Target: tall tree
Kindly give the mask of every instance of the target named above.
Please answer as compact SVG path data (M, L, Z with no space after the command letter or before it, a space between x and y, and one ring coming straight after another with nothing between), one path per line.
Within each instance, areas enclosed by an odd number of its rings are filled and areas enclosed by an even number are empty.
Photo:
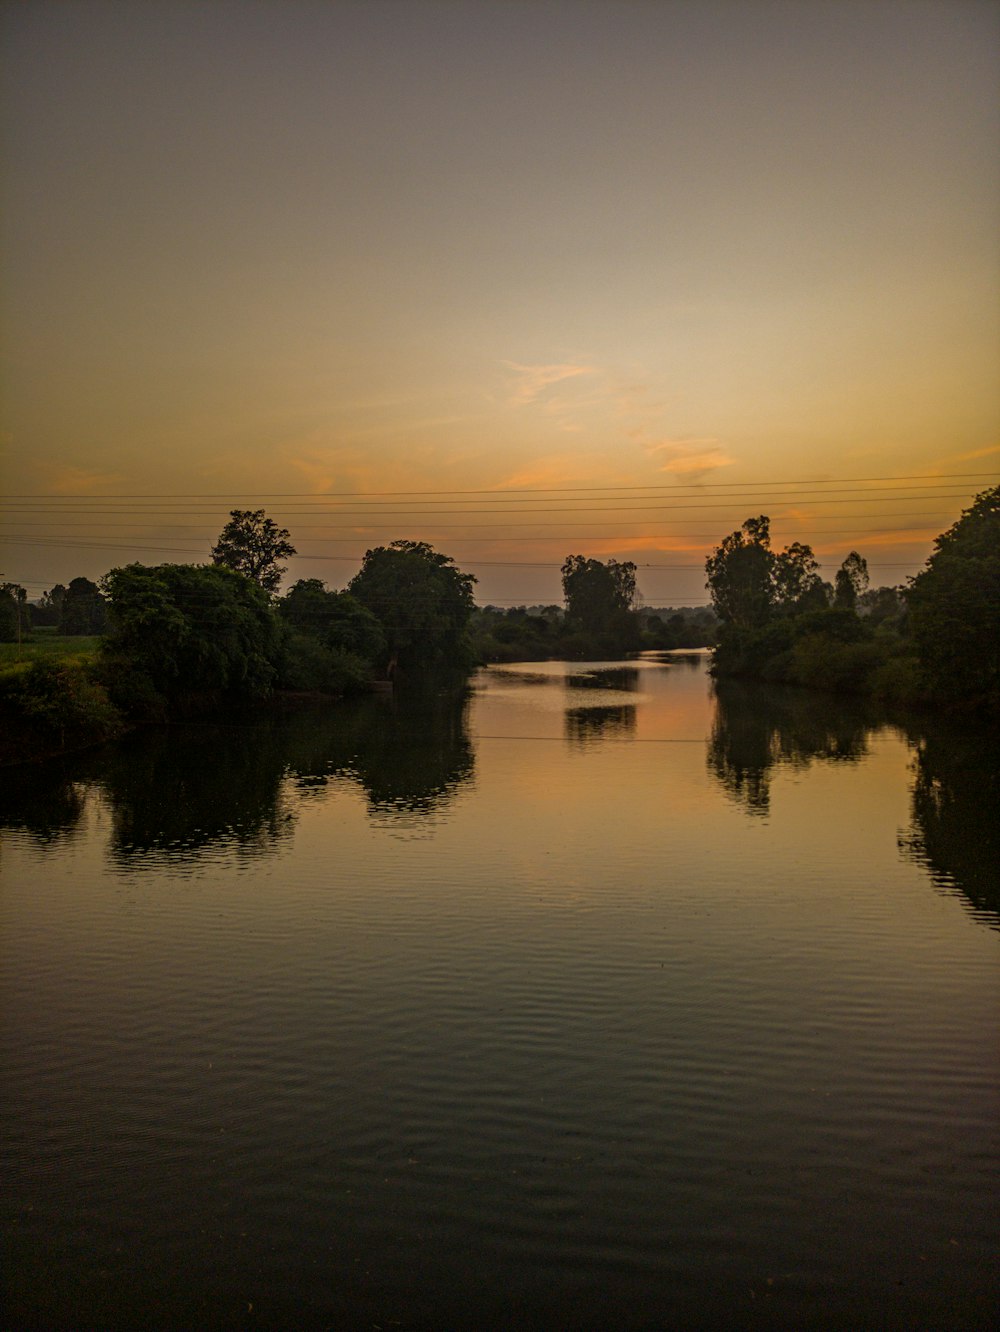
M285 570L280 561L297 553L291 542L289 530L280 527L261 509L254 511L233 510L212 552L213 563L233 570L249 578L269 593L275 593Z
M775 556L770 546L769 517L763 515L745 520L741 528L727 536L706 560L706 575L714 609L722 622L744 631L761 627L769 619L775 600Z
M621 562L611 559L605 562L580 555L569 555L561 567L568 625L593 638L595 648L602 651L629 651L638 645L640 630L637 617L632 609L636 593L636 565L631 562Z
M367 551L361 569L348 586L348 592L377 618L386 637L386 663L390 675L397 669L413 671L468 664L469 656L466 629L474 608L473 594L474 576L460 571L452 558L437 552L426 542L399 540Z
M818 573L819 565L809 544L793 542L782 551L775 554L772 575L776 605L786 611L823 608L826 604L823 583Z
M810 545L795 541L778 553L770 548L770 518L762 515L745 520L741 528L725 538L706 561L707 582L715 611L723 623L743 632L761 628L776 610L786 614L826 607L826 587L818 573L819 565Z
M867 589L870 582L866 560L855 551L851 551L842 563L836 574L834 597L834 606L839 609L853 610L857 608L859 598Z
M0 584L0 641L20 642L22 634L26 633L31 624L31 613L28 606L26 589L19 584L9 582Z

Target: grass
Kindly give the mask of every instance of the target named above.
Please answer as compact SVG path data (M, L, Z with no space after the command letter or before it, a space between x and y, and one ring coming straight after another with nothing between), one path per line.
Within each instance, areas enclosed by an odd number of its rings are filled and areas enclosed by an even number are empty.
M0 667L16 667L19 662L23 665L39 659L52 660L69 660L80 662L92 659L96 653L101 640L99 636L63 636L37 629L19 645L15 643L0 643Z

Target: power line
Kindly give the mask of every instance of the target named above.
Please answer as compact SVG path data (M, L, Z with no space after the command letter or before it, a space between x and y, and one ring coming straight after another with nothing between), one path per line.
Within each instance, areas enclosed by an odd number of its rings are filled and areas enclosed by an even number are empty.
M79 497L91 499L182 499L231 501L235 498L246 499L303 499L389 497L400 496L542 494L669 490L669 491L710 489L722 486L763 488L772 486L858 484L928 480L940 483L952 480L996 477L996 471L936 474L913 474L884 477L817 478L737 482L660 483L647 485L532 487L497 487L473 489L441 489L419 490L406 489L371 492L354 491L306 492L241 492L211 493L179 492L166 495L119 492L114 494ZM56 495L50 491L9 495L7 499L72 499L77 497Z

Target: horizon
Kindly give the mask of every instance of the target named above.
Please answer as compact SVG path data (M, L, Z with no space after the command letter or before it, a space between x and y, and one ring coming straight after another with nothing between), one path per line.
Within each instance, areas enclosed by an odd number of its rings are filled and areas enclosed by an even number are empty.
M298 547L285 583L311 576L342 588L371 547L399 538L426 540L476 577L480 605L559 602L559 567L569 553L634 561L647 604L705 604L704 556L750 515L769 513L775 545L810 543L828 576L854 548L868 560L874 585L901 585L924 565L935 537L1000 476L999 99L994 66L1000 10L974 1L868 4L549 2L415 3L132 5L85 2L4 8L3 211L0 232L5 298L0 314L5 495L2 576L30 594L131 561L204 560L232 508L265 508Z

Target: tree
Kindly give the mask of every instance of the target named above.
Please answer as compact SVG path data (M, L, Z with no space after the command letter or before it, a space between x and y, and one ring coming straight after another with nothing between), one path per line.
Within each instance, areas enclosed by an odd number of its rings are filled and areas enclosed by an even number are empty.
M935 550L923 571L913 581L907 595L910 625L926 680L936 697L981 704L1000 712L1000 498L1000 485L980 494L956 523L935 540Z
M310 635L328 648L354 653L370 663L378 660L384 653L386 645L385 636L377 618L348 591L330 591L320 579L305 579L296 582L278 604L279 614L284 621L300 632Z
M0 585L0 641L20 642L22 635L28 631L31 625L31 610L27 601L27 590L19 584L7 582Z
M807 609L822 609L826 603L823 583L818 573L819 565L810 546L799 542L794 542L774 556L772 575L776 606L791 612Z
M859 597L867 590L869 578L866 560L855 551L851 551L838 569L835 579L834 606L839 609L853 610L857 608Z
M795 541L780 552L773 552L770 545L770 520L766 515L746 519L740 529L727 536L706 560L706 575L714 609L722 622L742 633L762 628L776 610L790 615L827 606L825 586L818 574L819 565L810 546Z
M592 639L596 650L614 652L632 650L638 646L640 635L638 618L632 609L636 594L636 565L631 562L621 562L611 559L606 562L580 555L569 555L561 567L568 628L580 631Z
M770 547L769 517L762 515L756 518L748 518L740 529L727 536L706 560L706 575L714 609L723 623L732 625L738 630L751 630L761 627L770 616L775 598L774 579L775 556Z
M107 620L106 604L97 584L83 576L71 581L61 601L59 625L59 634L71 636L100 634L105 631Z
M50 590L43 592L33 611L33 622L41 626L57 627L61 621L62 606L67 590L63 584L56 584Z
M134 564L110 570L102 582L109 602L110 632L102 647L110 681L123 674L143 676L161 696L172 702L191 695L224 695L235 699L261 697L271 690L281 653L281 632L267 593L252 581L222 566L166 565L151 567Z
M361 569L348 586L348 592L377 618L387 639L384 656L390 676L398 668L404 671L417 671L448 666L466 666L471 658L465 630L474 609L473 592L474 576L459 571L452 558L435 551L426 542L398 541L366 551Z
M275 593L286 568L278 562L297 553L289 538L289 530L279 527L261 510L254 511L233 510L212 552L213 564L226 567L249 578L269 593Z

